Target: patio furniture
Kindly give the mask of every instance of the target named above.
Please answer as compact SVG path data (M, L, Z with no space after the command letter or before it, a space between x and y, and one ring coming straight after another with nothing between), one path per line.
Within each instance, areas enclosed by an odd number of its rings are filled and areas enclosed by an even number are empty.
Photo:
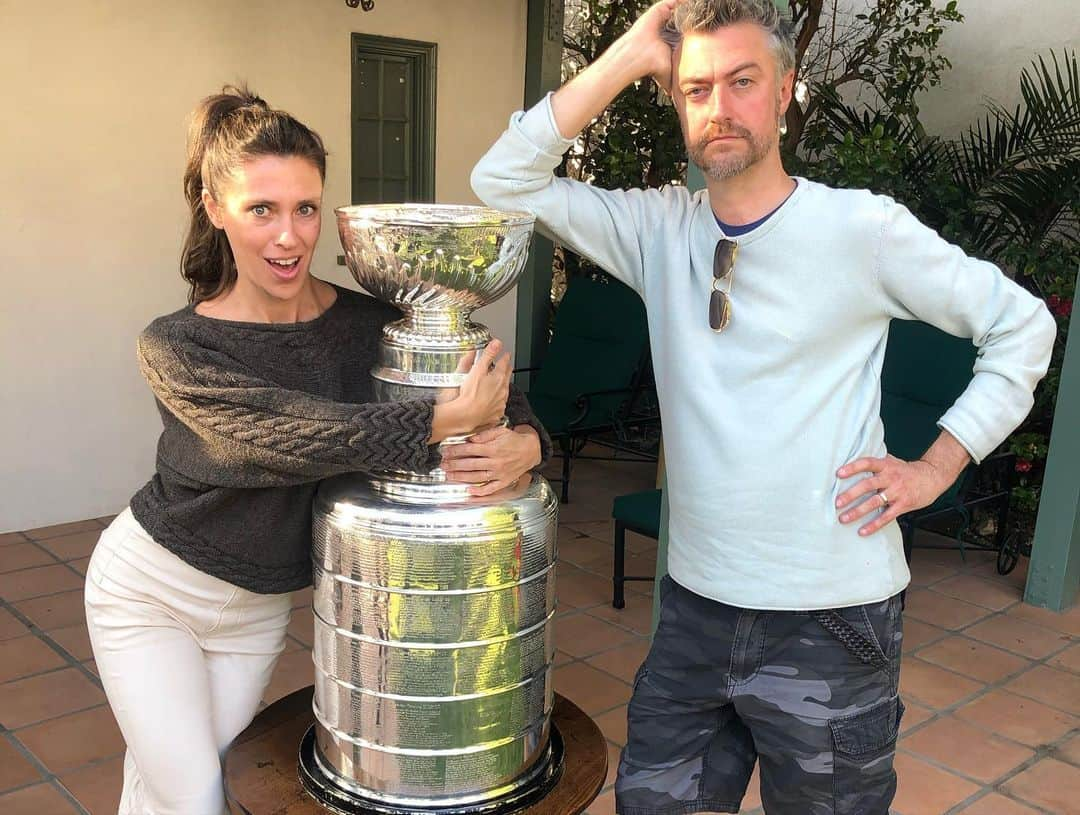
M532 409L558 445L562 459L562 479L561 502L568 503L571 468L574 458L598 458L581 454L589 440L613 450L612 457L632 461L656 461L656 454L636 443L634 435L646 427L659 428L659 418L654 389L650 381L648 334L644 305L636 293L624 284L577 277L571 279L556 313L551 342L540 368L521 368L514 372L537 371L527 394Z
M977 350L970 340L954 337L932 326L916 321L892 320L881 379L882 392L881 411L888 453L905 460L917 460L939 435L938 420L955 401L972 379ZM1007 520L1014 457L1010 454L997 454L966 468L958 480L929 507L904 514L898 520L903 536L905 556L910 564L917 529L924 529L952 535L955 545L920 543L920 548L958 548L963 556L967 547L998 552L997 571L1005 575L1016 565L1021 549L1008 533Z
M654 576L625 576L625 537L627 531L632 531L655 539L659 539L662 490L654 489L616 497L613 503L612 516L615 520L613 584L613 608L620 609L625 607L624 586L625 581L637 581L654 580Z

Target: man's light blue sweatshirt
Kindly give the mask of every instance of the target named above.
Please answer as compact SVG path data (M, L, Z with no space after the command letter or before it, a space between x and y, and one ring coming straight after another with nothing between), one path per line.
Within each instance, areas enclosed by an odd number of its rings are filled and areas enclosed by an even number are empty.
M713 252L722 235L704 190L693 195L683 187L613 192L552 175L570 144L557 130L548 97L528 112L513 115L508 129L472 171L476 194L491 207L535 213L541 231L587 257L636 290L645 301L662 414L670 507L669 570L676 582L703 596L745 608L805 611L880 601L902 590L910 579L896 522L865 538L856 531L874 515L845 526L838 521L835 498L855 481L837 479L836 469L858 457L886 455L880 416L880 377L890 319L918 319L974 341L979 350L971 384L938 422L978 461L993 451L1031 410L1033 388L1047 370L1056 325L1043 304L988 263L971 258L916 220L907 209L888 198L865 191L837 190L801 178L794 193L766 222L742 236L731 288L732 320L724 332L716 335L707 323Z

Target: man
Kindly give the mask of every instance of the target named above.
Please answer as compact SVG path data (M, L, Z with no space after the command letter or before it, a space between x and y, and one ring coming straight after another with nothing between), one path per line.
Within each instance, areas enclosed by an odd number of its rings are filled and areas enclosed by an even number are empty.
M892 766L901 705L898 695L901 631L899 594L909 581L896 517L934 502L970 462L988 455L1030 410L1034 385L1046 372L1055 326L1045 307L990 264L967 257L917 221L902 205L866 191L836 190L788 175L780 162L779 130L793 91L794 49L790 29L769 0L665 0L653 6L592 65L528 112L513 115L508 129L473 171L473 189L490 206L535 212L542 229L636 289L645 300L664 425L670 508L669 577L660 583L661 619L651 650L636 679L628 714L629 732L616 783L617 809L624 815L738 810L755 760L761 760L761 794L767 815L886 814L897 784ZM573 137L628 84L651 76L671 92L691 159L704 172L708 191L691 195L686 189L607 191L552 175ZM942 433L920 460L908 462L887 455L879 413L881 368L890 319L919 319L973 340L980 350L971 385L939 421Z

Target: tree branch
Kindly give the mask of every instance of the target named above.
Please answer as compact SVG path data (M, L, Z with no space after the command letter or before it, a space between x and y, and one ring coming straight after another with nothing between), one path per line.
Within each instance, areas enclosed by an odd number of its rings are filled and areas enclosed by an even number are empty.
M824 0L807 0L806 17L801 26L795 41L796 63L796 70L801 65L802 59L809 45L819 28L819 24L824 2Z
M845 66L845 76L853 72L858 76L858 70L871 55L876 48L882 38L887 24L896 16L899 0L879 0L878 11L873 27L850 56Z
M620 4L619 0L613 0L608 7L608 12L606 17L599 27L599 33L597 37L597 56L603 53L614 41L622 31L615 32L615 24L617 20L620 9Z
M819 26L824 0L805 0L805 6L799 6L800 0L789 0L789 6L793 20L802 20L795 44L795 62L796 78L800 76L803 59L811 41ZM784 119L788 130L787 141L792 144L798 144L808 117L795 100L789 106Z

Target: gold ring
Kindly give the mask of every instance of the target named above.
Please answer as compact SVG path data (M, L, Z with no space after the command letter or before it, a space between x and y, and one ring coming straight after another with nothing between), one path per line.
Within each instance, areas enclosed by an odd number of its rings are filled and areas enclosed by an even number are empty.
M886 495L884 491L879 491L878 495L882 498L882 509L888 506L890 502Z

